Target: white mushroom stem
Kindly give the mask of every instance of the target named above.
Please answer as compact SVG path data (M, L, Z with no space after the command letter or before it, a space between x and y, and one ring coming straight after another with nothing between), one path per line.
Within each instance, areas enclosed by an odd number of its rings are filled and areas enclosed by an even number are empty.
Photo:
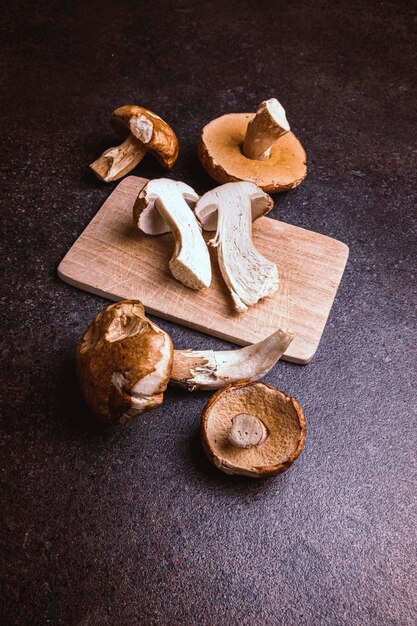
M277 99L273 98L260 103L255 116L248 125L242 150L244 155L249 159L258 160L264 160L269 158L272 148L280 137L290 131L290 127L284 109Z
M200 226L188 203L194 206L198 199L194 190L183 182L166 179L156 179L148 183L139 195L134 208L134 217L137 227L143 232L150 234L159 234L168 230L172 232L175 242L175 247L173 255L169 262L170 271L174 277L188 287L195 289L201 289L210 285L211 281L211 268L210 257L207 246L202 236ZM155 219L158 212L160 219Z
M241 413L234 416L232 420L232 426L228 438L229 443L233 445L234 447L246 449L261 445L265 442L268 436L268 433L266 428L262 421L254 415L245 413Z
M108 182L119 179L136 167L144 157L148 151L149 148L131 134L130 133L126 140L120 145L107 150L94 162L89 166L97 177L105 182Z
M220 388L230 383L243 379L257 380L266 374L275 364L286 351L294 337L292 333L279 329L270 336L259 342L237 350L221 351L205 350L207 351L175 350L173 366L170 379L171 384L184 387L191 391L197 389L211 390Z

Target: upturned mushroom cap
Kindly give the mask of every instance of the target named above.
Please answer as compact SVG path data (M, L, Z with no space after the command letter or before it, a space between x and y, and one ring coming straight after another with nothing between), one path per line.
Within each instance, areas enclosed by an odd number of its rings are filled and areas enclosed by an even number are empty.
M98 314L83 336L77 350L77 371L80 385L89 408L100 421L107 423L125 423L138 415L162 404L163 396L171 373L173 358L173 346L169 335L145 317L144 308L140 302L132 300L110 305Z
M148 109L134 105L126 105L118 108L112 113L111 122L116 131L121 137L126 137L130 133L151 151L164 168L171 169L177 159L179 146L177 138L172 128L160 117Z
M203 166L212 178L221 184L233 181L247 180L253 182L267 192L271 193L289 190L299 185L306 176L306 154L301 144L292 132L288 132L278 139L269 156L266 160L258 160L247 158L242 151L248 124L255 117L255 113L233 113L224 115L212 121L203 128L200 139L198 149L199 158Z
M266 214L273 208L274 202L272 198L254 183L245 181L246 182L228 183L215 188L205 193L198 201L195 208L195 213L204 230L209 231L217 229L217 213L219 205L225 197L236 198L236 206L241 196L249 197L253 221Z
M233 383L214 394L204 409L202 419L202 441L204 450L211 461L222 471L229 474L240 474L252 477L265 477L277 475L288 469L300 454L304 446L306 433L305 417L301 408L295 399L281 391L264 383L245 380Z

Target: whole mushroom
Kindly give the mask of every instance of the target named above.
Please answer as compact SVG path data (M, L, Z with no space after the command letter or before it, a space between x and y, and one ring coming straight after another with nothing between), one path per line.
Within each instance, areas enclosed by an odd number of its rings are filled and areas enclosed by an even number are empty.
M306 176L306 154L300 142L290 130L284 109L277 99L272 98L260 103L256 113L235 113L227 114L213 120L203 128L198 148L199 159L210 176L220 184L239 181L250 181L268 193L281 192L297 187Z
M205 407L202 418L202 441L205 452L218 469L228 474L240 474L252 477L264 477L273 476L286 471L301 453L305 443L306 429L305 417L301 408L295 399L281 391L265 383L248 380L243 380L231 384L214 394Z
M113 111L110 122L118 134L125 139L121 145L106 150L90 167L99 179L105 182L111 182L124 176L132 170L144 157L148 152L152 153L164 168L171 170L178 156L178 140L172 128L160 117L146 108L134 105L125 105Z
M78 347L76 357L78 378L86 401L90 409L100 421L107 423L125 423L143 413L159 406L163 401L163 395L168 383L173 363L173 346L169 335L146 317L141 302L130 300L110 305L98 314L84 334Z

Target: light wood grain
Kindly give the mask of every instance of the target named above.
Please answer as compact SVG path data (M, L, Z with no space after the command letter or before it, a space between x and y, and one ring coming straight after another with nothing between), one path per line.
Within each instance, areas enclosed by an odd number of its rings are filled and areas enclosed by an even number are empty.
M316 352L348 258L348 247L343 243L323 235L265 217L258 219L253 226L254 243L263 254L277 263L280 274L280 288L274 296L263 300L243 314L234 312L229 293L225 287L218 268L215 250L211 249L213 278L210 288L197 292L187 288L174 279L169 272L168 265L173 249L173 239L170 234L154 237L139 234L133 227L132 208L138 192L145 183L145 179L132 176L123 180L112 193L61 262L58 269L59 277L72 285L113 300L125 299L139 299L150 313L243 346L261 340L280 327L296 334L283 359L303 364L308 363Z

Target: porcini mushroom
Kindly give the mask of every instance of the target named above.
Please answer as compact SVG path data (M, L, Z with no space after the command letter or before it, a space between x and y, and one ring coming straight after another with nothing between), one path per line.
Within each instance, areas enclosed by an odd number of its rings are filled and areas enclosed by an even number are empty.
M145 185L138 195L133 208L133 217L136 228L143 233L154 235L172 231L175 242L175 249L169 264L169 269L174 277L188 287L198 290L209 286L211 282L211 269L210 258L207 246L202 236L200 226L192 210L199 197L191 187L182 182L168 179L154 179Z
M236 381L246 378L257 380L266 374L282 356L290 344L295 335L280 329L260 342L239 349L226 351L219 351L205 350L201 351L187 350L175 350L173 366L169 383L184 387L192 391L196 389L218 389Z
M269 211L273 205L273 199L250 181L224 184L206 193L200 198L195 207L195 213L204 230L216 230L216 235L209 243L217 248L219 265L224 280L230 291L236 311L243 312L263 298L271 295L277 291L279 279L277 265L261 254L255 247L252 241L252 221Z
M161 405L172 367L173 355L173 346L169 335L146 317L141 303L137 301L122 301L109 306L99 313L84 334L78 347L76 356L78 377L83 394L90 409L100 421L107 423L126 423L138 415Z
M305 417L301 408L295 399L281 391L265 383L246 380L234 383L215 393L204 409L202 419L202 439L203 447L208 457L219 469L228 474L240 474L252 477L264 477L276 475L286 470L300 454L304 446L306 433Z
M199 143L198 152L201 163L211 177L219 183L244 180L251 181L269 193L279 192L291 189L300 184L306 175L306 154L300 142L290 130L285 111L277 99L273 98L260 103L256 113L234 113L224 115L212 121L203 128Z
M170 170L173 166L178 156L178 140L172 128L156 114L145 108L133 105L126 105L116 109L112 114L110 121L118 134L125 138L124 142L120 145L106 150L90 167L97 176L105 182L117 180L128 173L143 159L147 152L151 152L158 160L163 167Z

